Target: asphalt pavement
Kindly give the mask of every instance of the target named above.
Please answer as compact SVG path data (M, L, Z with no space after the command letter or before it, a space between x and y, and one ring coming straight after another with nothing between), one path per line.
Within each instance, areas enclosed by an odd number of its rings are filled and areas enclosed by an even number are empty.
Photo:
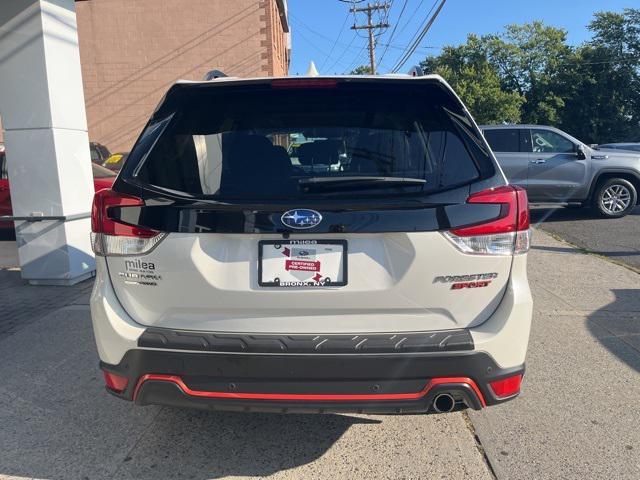
M605 219L597 217L590 209L581 209L557 207L531 206L532 223L546 231L584 249L606 256L616 261L630 266L640 271L640 207L638 207L629 215L620 219Z
M53 287L67 295L64 307L54 303L46 310L42 287L21 286L15 269L0 277L3 309L31 295L34 307L25 302L23 308L34 314L0 338L0 478L74 479L267 478L364 478L633 479L640 479L640 418L636 401L640 396L640 274L562 242L536 230L529 259L529 276L534 298L534 319L522 395L517 400L478 412L414 416L231 414L156 407L134 407L105 393L91 331L87 283L72 287ZM0 258L11 258L11 244L0 241Z

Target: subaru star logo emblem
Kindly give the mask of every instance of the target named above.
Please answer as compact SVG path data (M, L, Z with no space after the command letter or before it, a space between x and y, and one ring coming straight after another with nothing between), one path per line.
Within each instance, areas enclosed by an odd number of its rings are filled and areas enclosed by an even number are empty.
M294 210L290 210L284 213L281 218L282 223L290 228L299 229L306 229L316 227L322 220L322 216L318 211L307 209L296 209Z

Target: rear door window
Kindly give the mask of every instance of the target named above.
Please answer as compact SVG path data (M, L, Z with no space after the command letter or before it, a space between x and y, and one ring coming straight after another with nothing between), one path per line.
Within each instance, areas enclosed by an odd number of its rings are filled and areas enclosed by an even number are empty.
M527 128L525 129L519 129L520 135L520 151L526 153L532 153L532 147L531 130Z
M519 129L489 129L484 131L485 138L494 152L509 153L516 153L521 151L520 146L521 141L520 138L520 133Z
M437 191L469 183L480 176L481 166L491 162L479 139L448 110L455 105L435 89L385 85L369 86L342 85L329 89L275 89L265 86L225 91L219 88L190 92L175 103L170 113L173 117L149 151L137 172L138 180L149 185L192 196L232 201L256 199L296 200L330 196L354 197L396 194L414 195ZM132 155L140 156L135 147Z

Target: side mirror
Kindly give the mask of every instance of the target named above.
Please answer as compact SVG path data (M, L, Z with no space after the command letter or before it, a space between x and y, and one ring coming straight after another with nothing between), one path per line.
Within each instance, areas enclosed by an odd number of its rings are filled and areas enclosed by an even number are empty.
M577 145L576 150L576 158L579 160L583 160L587 158L587 157L584 146L580 144L581 145Z

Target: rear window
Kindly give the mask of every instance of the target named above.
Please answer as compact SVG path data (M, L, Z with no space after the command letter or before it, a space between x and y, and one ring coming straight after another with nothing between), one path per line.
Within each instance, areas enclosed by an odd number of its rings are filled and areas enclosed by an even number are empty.
M314 197L340 196L352 198L395 194L420 195L469 183L480 176L481 163L491 162L480 141L464 118L450 111L458 108L438 87L428 86L345 84L340 83L332 88L272 88L268 85L228 88L194 88L171 100L159 113L172 116L152 148L143 134L131 157L140 156L139 148L151 148L143 163L136 171L141 182L178 193L230 201L258 199L310 199Z

